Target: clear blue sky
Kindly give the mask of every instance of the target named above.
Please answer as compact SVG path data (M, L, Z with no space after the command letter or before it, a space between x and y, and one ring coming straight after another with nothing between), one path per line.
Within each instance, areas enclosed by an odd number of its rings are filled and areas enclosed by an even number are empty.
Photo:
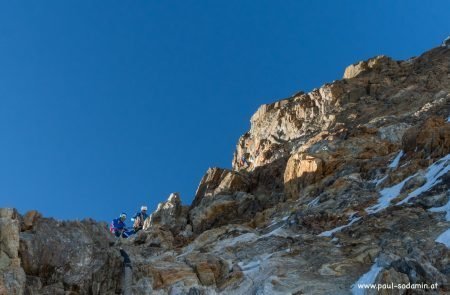
M123 211L134 213L144 202L152 210L173 191L179 191L184 203L190 203L201 178L209 166L230 167L236 141L249 127L249 119L260 105L286 97L300 90L307 91L341 77L347 65L382 53L402 60L439 45L450 32L450 1L224 1L56 1L3 1L0 5L0 207L13 206L23 213L30 209L37 209L46 215L61 219L92 217L99 220L110 220Z

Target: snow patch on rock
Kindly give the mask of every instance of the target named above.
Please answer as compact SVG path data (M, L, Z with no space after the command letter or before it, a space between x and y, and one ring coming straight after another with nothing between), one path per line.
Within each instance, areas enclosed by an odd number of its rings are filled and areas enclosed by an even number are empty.
M376 278L380 272L383 268L383 267L378 266L377 262L376 260L373 266L372 266L368 272L364 274L358 279L356 283L352 285L351 289L351 293L354 295L362 295L366 294L367 288L363 288L362 285L368 284L372 284L375 282Z
M429 209L429 211L434 212L446 212L445 220L450 221L450 199L446 204L440 207L437 207ZM436 241L445 245L449 248L450 248L450 229L448 229L440 235L438 237L436 240ZM450 191L447 191L447 193L450 193Z
M366 213L372 214L376 213L390 206L390 202L398 196L405 183L410 179L414 177L417 174L415 174L408 177L399 183L391 187L384 188L384 189L380 191L380 193L381 197L379 198L378 203L370 207L365 209Z
M394 159L388 167L394 169L398 167L399 162L401 158L404 154L404 152L405 151L401 150Z
M349 221L350 221L348 224L337 227L331 230L320 233L318 236L327 237L331 237L334 233L338 232L347 227L349 227L354 223L361 219L361 217L355 217L355 215L353 214L349 217Z
M425 177L426 177L426 181L423 185L412 192L404 199L396 204L398 205L403 204L407 202L411 199L430 189L437 184L441 182L440 178L444 175L450 171L450 154L449 154L432 164L427 170Z

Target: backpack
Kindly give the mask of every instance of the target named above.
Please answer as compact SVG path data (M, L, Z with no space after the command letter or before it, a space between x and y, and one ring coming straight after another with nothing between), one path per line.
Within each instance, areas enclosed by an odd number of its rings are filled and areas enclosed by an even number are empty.
M134 221L133 228L138 228L142 227L143 224L140 224L144 222L142 221L141 223L141 214L140 214L138 215L137 215Z
M115 220L111 221L110 227L110 231L111 233L115 233L116 229L114 225L114 221Z

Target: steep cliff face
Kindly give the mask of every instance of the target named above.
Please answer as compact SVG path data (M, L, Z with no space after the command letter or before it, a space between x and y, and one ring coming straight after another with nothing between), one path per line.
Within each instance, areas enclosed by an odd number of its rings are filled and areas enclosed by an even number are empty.
M323 86L308 93L300 93L272 104L261 106L251 119L251 129L239 139L234 157L232 170L211 167L203 177L190 207L182 206L179 196L174 194L154 212L142 231L130 239L117 241L108 233L105 225L89 220L78 222L59 222L32 212L23 217L9 209L0 209L0 294L115 294L131 290L131 294L340 294L363 294L357 283L428 284L430 294L450 293L450 50L446 43L415 58L404 61L395 61L384 55L349 66L345 71L343 79ZM132 278L124 279L124 255L119 252L120 247L131 261ZM399 290L379 290L382 294L421 294L424 290Z

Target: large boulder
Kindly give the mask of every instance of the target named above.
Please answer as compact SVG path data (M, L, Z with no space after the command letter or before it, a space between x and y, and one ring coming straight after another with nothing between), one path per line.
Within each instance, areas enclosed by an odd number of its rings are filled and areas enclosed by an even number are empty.
M107 229L107 225L90 220L67 222L44 218L40 218L34 223L32 231L25 231L20 233L20 245L19 252L23 267L29 279L28 292L44 292L44 289L53 288L50 293L66 292L71 291L84 294L96 294L113 293L121 289L122 260L119 252L109 246L114 243L114 239Z

